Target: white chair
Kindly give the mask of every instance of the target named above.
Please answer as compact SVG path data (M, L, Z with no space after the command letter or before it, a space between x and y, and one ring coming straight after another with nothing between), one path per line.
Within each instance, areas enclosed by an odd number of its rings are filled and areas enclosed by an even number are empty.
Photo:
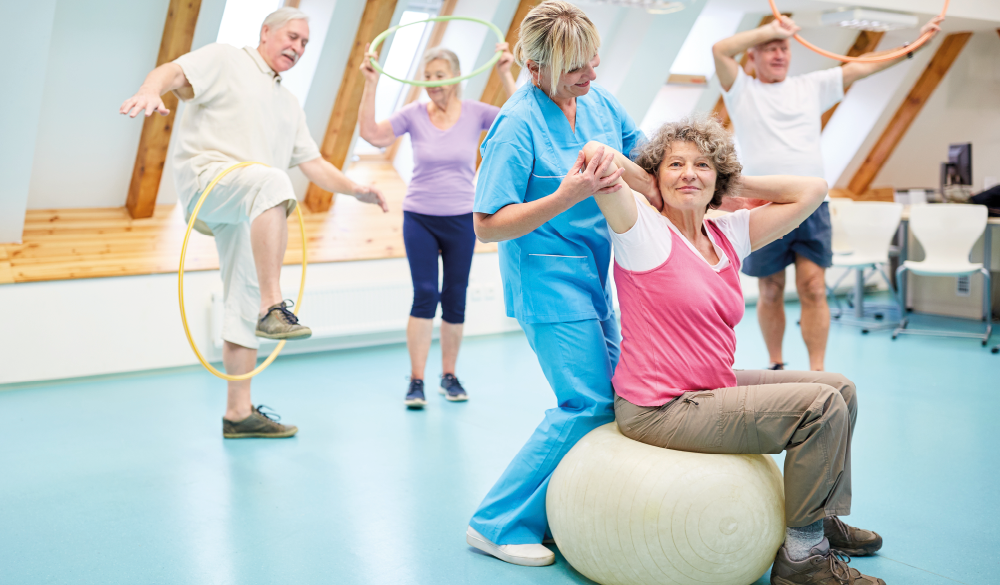
M845 207L854 203L853 199L841 197L831 197L828 202L831 219L832 235L832 250L834 254L848 254L852 251L846 235L841 212Z
M988 209L981 205L960 204L912 205L909 222L914 235L925 251L925 259L921 261L906 261L897 271L900 307L906 305L906 272L928 276L943 276L956 277L970 275L979 271L983 276L983 319L986 323L984 333L977 333L948 330L929 330L907 329L908 319L904 318L893 334L893 339L902 334L911 334L977 338L986 346L991 333L991 280L989 271L980 263L969 263L969 256L973 246L987 228Z
M864 285L870 274L879 273L888 285L890 292L894 288L885 270L888 264L892 238L898 230L904 205L898 203L880 202L856 202L850 205L841 206L838 210L839 221L843 232L843 245L850 248L851 254L834 254L833 265L847 270L833 285L833 290L852 272L856 275L853 296L854 317L847 317L838 305L833 317L844 324L862 327L863 334L871 330L892 328L897 325L902 311L898 304L864 305ZM889 313L896 319L883 319Z

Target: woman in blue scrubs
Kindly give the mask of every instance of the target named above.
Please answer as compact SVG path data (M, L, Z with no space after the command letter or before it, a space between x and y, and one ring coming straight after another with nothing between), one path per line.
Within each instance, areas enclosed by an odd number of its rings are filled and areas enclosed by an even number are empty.
M611 378L618 359L620 332L613 310L608 275L612 250L607 225L592 196L617 190L616 182L622 170L607 174L613 151L586 164L581 150L588 141L597 141L629 154L643 136L619 102L607 90L595 85L599 38L594 25L579 8L562 1L548 0L530 11L522 23L514 57L531 73L531 81L508 99L481 146L483 159L474 204L474 227L481 240L498 241L507 314L519 321L557 398L558 406L545 412L545 418L485 498L469 524L467 543L507 562L528 566L553 564L555 555L541 544L548 530L544 499L549 479L562 457L590 430L614 420ZM630 185L640 187L654 206L662 206L655 183L647 174L625 178Z

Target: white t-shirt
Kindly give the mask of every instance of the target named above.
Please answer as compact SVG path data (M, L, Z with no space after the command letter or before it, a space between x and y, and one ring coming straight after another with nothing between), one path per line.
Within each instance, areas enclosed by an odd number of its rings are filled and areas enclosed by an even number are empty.
M664 216L648 205L644 197L633 192L638 210L638 215L635 225L623 234L617 234L609 228L614 251L615 260L622 268L632 271L649 271L661 265L669 258L673 242L671 232L676 232L687 246L699 257L708 262L687 238ZM749 233L749 210L743 209L713 220L716 225L729 241L741 262L751 253ZM713 237L711 230L706 230L720 261L712 267L717 273L729 265L729 259Z
M729 91L721 93L736 134L744 176L783 175L825 177L821 148L821 115L844 97L843 76L840 66L828 69L790 77L780 83L764 83L751 77L739 68L736 80Z
M188 103L178 125L174 157L175 178L179 195L187 206L193 196L205 188L219 169L219 163L229 164L248 161L262 162L282 170L320 157L320 152L306 125L305 115L295 96L281 85L281 76L270 68L254 47L241 49L225 44L213 43L179 57L173 62L180 65L192 88L174 92Z

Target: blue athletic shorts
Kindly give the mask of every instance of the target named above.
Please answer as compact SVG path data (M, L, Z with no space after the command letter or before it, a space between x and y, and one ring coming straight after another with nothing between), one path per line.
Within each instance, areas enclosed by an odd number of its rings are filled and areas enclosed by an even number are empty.
M785 236L750 254L743 263L742 271L749 276L764 277L783 271L787 266L794 263L797 254L824 268L832 267L832 242L831 223L828 203L825 202L797 228Z

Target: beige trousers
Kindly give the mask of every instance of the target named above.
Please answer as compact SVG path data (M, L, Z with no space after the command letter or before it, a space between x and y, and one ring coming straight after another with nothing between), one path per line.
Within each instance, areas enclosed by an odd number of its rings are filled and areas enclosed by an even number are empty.
M737 387L691 392L658 407L637 406L616 395L615 410L617 424L625 436L650 445L677 450L704 453L775 454L785 451L784 478L786 524L792 527L804 526L828 516L849 514L851 501L850 455L852 434L858 416L855 385L841 374L801 371L736 370Z

